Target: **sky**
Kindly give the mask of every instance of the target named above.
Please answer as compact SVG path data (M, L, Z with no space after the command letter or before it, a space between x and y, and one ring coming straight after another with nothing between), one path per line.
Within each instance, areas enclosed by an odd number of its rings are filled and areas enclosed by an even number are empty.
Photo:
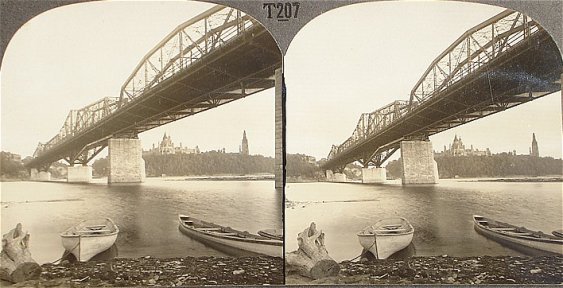
M468 29L501 12L503 8L471 3L433 2L389 2L355 4L332 10L314 19L299 32L292 42L284 59L287 91L287 153L302 153L314 156L318 159L326 158L333 144L339 145L351 136L361 114L373 111L395 100L408 100L411 89L434 59ZM449 146L456 134L461 137L467 149L472 145L481 150L488 148L494 153L506 152L516 150L516 154L528 154L532 139L532 132L536 134L540 155L562 158L561 93L555 93L516 107L440 133L430 137L435 151L442 151L444 146ZM391 159L400 157L400 153L396 153Z
M1 90L1 149L24 156L32 155L39 142L46 142L58 133L71 109L79 109L104 97L118 97L122 85L145 54L179 25L213 6L207 3L182 1L170 2L122 2L98 2L74 4L47 11L32 19L19 30L8 45L0 70ZM205 112L141 133L139 137L145 150L160 142L165 131L175 144L190 147L199 146L201 151L224 149L228 152L239 152L243 131L246 130L250 153L274 156L274 89L264 91Z

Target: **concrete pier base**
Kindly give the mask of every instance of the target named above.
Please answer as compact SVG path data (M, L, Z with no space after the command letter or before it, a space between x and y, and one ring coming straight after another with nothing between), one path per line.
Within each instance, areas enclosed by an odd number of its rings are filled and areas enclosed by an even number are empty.
M50 181L51 179L51 173L47 171L40 171L37 169L34 168L30 170L30 180L33 181Z
M333 182L334 178L334 174L332 170L327 170L325 171L326 179L329 182Z
M334 178L333 182L347 182L347 178L345 174L343 173L334 173Z
M142 157L142 152L141 141L138 139L127 139L116 138L108 140L109 175L108 178L108 184L117 183L140 183L145 181L145 163Z
M386 179L386 169L384 168L378 168L374 167L376 168L363 168L362 171L362 183L385 183Z
M70 166L68 167L67 168L67 182L70 183L87 183L91 182L92 178L92 167L88 166Z
M404 185L415 184L436 184L439 178L438 175L437 163L434 159L432 144L430 141L414 140L412 141L402 141L400 145L402 164L402 169L403 173L402 178L402 182Z

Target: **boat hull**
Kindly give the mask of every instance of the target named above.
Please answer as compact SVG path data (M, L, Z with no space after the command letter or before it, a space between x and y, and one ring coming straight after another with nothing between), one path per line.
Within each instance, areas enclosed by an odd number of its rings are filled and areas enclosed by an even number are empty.
M89 260L96 255L109 249L115 242L119 233L119 229L111 219L106 218L104 219L95 219L85 220L69 228L61 234L62 244L66 251L74 255L78 261L84 262Z
M264 255L275 257L283 257L283 241L273 240L258 240L250 239L246 240L236 239L236 237L220 237L211 232L202 232L183 224L181 220L180 221L179 230L184 234L190 237L216 249L231 255L257 255L255 256Z
M414 229L410 223L405 218L399 217L392 217L379 220L374 225L366 227L357 234L361 246L366 250L370 252L378 259L385 259L397 252L409 246L412 241L414 233Z
M117 238L117 232L113 235L95 236L61 236L64 249L69 252L75 256L77 260L82 262L89 261L90 259L98 254L107 250L114 244Z
M358 235L359 241L362 247L370 252L379 259L386 259L390 256L399 251L409 246L412 241L414 232L411 233L399 235L378 235L374 237L374 235Z
M474 229L480 234L507 246L523 253L534 255L563 255L563 240L558 240L531 239L528 237L520 237L509 235L505 233L494 231L479 224L477 220L474 217Z

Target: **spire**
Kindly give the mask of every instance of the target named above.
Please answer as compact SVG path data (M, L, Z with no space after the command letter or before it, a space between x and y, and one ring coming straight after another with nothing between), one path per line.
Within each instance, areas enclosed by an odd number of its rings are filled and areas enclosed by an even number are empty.
M538 144L535 135L535 133L533 133L532 146L531 148L530 155L535 157L539 157L539 153Z
M244 129L243 134L243 136L241 145L239 149L240 149L240 153L244 155L249 155L248 141L247 139L246 132Z

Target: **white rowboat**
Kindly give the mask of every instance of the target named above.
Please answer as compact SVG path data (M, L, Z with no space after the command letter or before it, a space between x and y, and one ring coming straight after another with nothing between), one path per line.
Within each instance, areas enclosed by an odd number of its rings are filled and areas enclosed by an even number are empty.
M69 228L60 234L63 246L66 250L74 255L78 261L84 262L89 260L96 255L110 248L116 241L119 229L111 219L105 218L106 219L85 220L74 226Z
M365 228L361 231L357 233L358 238L360 243L364 249L369 251L378 259L385 259L397 252L405 248L412 242L414 231L414 229L410 223L404 218L397 217L395 218L389 218L380 220L373 225Z
M528 229L497 221L492 219L477 215L473 215L474 228L477 232L498 242L504 244L521 252L534 255L543 254L554 254L563 255L563 240L562 238L546 234L540 231L533 231Z
M182 233L210 246L229 254L242 255L266 255L276 257L282 257L283 253L283 241L244 232L212 223L203 221L186 215L179 215L179 228Z

